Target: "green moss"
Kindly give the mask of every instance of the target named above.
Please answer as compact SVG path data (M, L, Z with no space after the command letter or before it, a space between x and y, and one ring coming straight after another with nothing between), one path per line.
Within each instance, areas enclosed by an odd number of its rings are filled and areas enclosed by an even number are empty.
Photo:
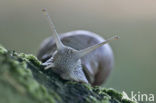
M19 53L18 55L19 57L24 59L24 60L32 62L34 64L39 66L41 63L36 57L31 54L29 54Z
M29 54L29 55L22 53L17 53L13 51L8 51L4 48L0 46L0 82L1 86L0 84L0 102L7 103L22 103L20 102L26 103L30 102L31 103L71 103L122 103L134 103L128 99L124 97L125 94L119 92L113 89L108 89L100 87L91 87L90 85L61 79L59 75L55 74L52 70L46 70L41 66L41 62L37 60L38 59L34 56ZM8 102L5 97L4 99L3 92L8 99L10 101Z
M7 51L1 44L0 46L0 54L3 54L7 52Z
M31 70L27 68L27 64L26 61L24 61L20 62L16 60L17 58L12 59L9 54L0 54L0 77L3 78L3 81L7 81L8 84L12 85L17 92L27 95L35 100L39 102L52 103L56 102L54 98L50 95L45 87L37 82L33 77Z
M121 101L123 95L117 91L111 88L103 91L106 91L107 94L111 96L111 97L116 99L120 101Z

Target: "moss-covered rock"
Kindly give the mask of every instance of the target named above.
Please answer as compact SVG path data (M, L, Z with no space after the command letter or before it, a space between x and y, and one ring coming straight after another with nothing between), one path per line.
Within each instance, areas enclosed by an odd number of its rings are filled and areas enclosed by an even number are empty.
M120 93L113 89L108 89L100 87L91 87L90 85L86 84L79 83L71 81L67 81L62 79L56 74L51 70L44 70L40 63L35 56L21 53L17 53L13 51L9 51L4 48L0 45L0 103L135 103L126 98L125 98L124 94Z

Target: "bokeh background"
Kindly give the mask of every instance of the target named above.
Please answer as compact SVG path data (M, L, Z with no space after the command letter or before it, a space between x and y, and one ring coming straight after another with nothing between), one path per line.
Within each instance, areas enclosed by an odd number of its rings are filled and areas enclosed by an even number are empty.
M36 55L37 51L42 40L51 35L52 35L48 25L48 23L44 15L42 15L41 8L48 8L49 13L52 18L59 33L68 32L74 30L81 30L79 29L88 30L97 33L103 37L108 38L115 34L119 34L121 38L120 40L110 43L113 49L115 57L115 65L113 70L110 76L107 81L103 86L108 87L114 88L120 91L126 91L129 95L131 91L145 93L149 93L156 94L156 30L156 0L0 0L0 43L11 50L15 50L19 52L30 53Z

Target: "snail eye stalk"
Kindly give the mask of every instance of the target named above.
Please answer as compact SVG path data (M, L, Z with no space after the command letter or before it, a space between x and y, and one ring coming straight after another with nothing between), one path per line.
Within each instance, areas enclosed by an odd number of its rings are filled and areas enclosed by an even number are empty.
M113 40L118 40L120 37L116 35L107 40L103 42L92 46L85 49L81 50L76 53L78 56L80 58L91 52L100 47L112 41Z
M56 44L58 50L60 50L64 48L64 46L60 39L55 27L53 22L52 21L52 20L49 15L47 9L45 8L46 9L42 9L42 13L43 11L44 13L47 17L49 24L50 27L53 33Z

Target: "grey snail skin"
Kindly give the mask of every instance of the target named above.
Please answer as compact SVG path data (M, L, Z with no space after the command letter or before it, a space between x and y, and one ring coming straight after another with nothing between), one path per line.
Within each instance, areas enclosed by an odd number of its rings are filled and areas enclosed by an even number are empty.
M109 42L113 40L117 40L119 38L118 36L114 36L107 40L104 39L96 34L92 32L82 30L78 30L65 33L64 33L59 36L51 19L46 9L43 9L43 11L48 18L50 26L52 30L53 34L54 35L44 40L38 52L37 58L41 61L42 61L42 65L45 66L45 70L50 69L54 71L56 73L62 78L66 80L70 80L80 82L86 83L90 83L92 86L99 85L100 85L105 82L110 73L111 69L113 68L114 60L113 53L111 48L108 43Z

